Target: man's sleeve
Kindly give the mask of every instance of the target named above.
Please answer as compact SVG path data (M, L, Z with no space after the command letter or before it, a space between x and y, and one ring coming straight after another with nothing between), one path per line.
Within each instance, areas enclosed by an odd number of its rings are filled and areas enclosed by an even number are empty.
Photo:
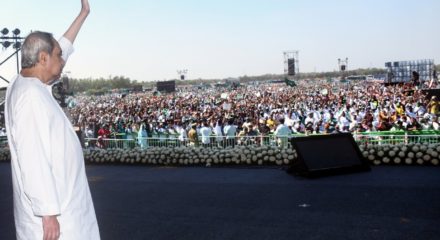
M44 101L47 97L37 90L26 92L17 102L14 112L16 120L14 124L16 143L17 141L18 159L23 185L23 190L28 199L30 200L32 209L35 216L47 216L60 214L60 207L55 179L52 171L51 148L56 147L50 140L50 118L48 106Z
M73 45L72 44L67 38L63 37L61 37L58 42L62 51L62 58L66 63L69 57L74 51Z

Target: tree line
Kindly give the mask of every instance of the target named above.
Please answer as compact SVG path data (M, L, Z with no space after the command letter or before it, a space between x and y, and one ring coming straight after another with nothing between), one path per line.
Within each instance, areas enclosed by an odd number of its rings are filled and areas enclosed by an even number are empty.
M130 78L122 76L110 76L107 78L103 78L95 79L91 78L79 79L75 79L73 78L69 79L69 91L75 93L84 92L88 94L100 94L108 92L115 89L131 89L136 86L140 84L135 80L131 80Z
M95 79L91 78L79 79L69 79L69 84L70 92L75 93L85 92L87 94L102 94L117 89L125 89L130 90L135 88L139 89L141 87L153 89L156 85L156 82L152 81L148 82L141 82L122 76L110 76L107 78L101 78ZM357 69L346 71L342 73L338 71L326 72L317 72L301 73L294 77L297 79L339 78L343 76L358 75L375 75L386 74L387 69L381 68L369 68L367 69ZM243 83L256 81L280 80L285 78L285 74L264 74L266 75L254 76L242 76L236 79L232 78L222 79L196 79L188 80L170 79L176 81L176 85L196 85L230 81L231 80ZM435 67L438 73L440 70L440 65L436 65Z

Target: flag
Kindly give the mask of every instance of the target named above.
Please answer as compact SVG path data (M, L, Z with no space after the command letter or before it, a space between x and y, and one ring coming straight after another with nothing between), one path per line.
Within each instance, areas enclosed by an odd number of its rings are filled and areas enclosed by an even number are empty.
M298 85L294 82L296 81L290 80L286 77L285 80L286 85L291 87L295 87Z

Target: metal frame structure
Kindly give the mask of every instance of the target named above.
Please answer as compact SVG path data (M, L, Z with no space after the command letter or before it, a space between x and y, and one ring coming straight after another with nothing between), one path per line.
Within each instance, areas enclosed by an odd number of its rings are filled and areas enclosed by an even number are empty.
M387 83L399 83L410 82L412 78L412 72L414 71L418 73L420 82L430 81L433 77L433 73L435 68L434 61L433 59L423 59L419 60L405 61L385 62L385 66L387 69L388 74L387 75Z
M187 77L188 69L180 69L182 70L177 70L178 75L178 79L183 80L186 80ZM183 79L182 78L183 76Z
M344 72L347 71L348 67L348 58L346 57L347 58L343 59L338 58L338 62L339 70L340 72Z
M7 49L8 47L12 45L13 49L15 49L15 51L4 60L0 62L0 66L2 65L10 59L15 55L16 56L17 74L19 73L20 66L19 55L18 53L21 49L22 42L23 42L25 38L19 36L21 31L17 28L16 28L11 32L12 36L9 35L9 31L7 28L3 28L0 32L1 33L0 38L0 45L2 45L3 49ZM8 83L10 82L8 80L1 76L0 77L1 79Z
M299 73L299 51L297 50L292 50L290 51L285 51L283 52L284 60L284 73L286 76L290 76L288 74L288 60L290 59L294 59L294 65L295 75L298 75Z

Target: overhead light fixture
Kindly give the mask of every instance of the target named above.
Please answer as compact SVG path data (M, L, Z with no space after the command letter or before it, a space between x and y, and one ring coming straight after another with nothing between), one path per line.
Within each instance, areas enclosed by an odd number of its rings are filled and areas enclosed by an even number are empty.
M7 28L3 28L2 32L1 30L2 35L6 35L10 32L9 31Z
M19 35L20 34L20 30L17 28L16 28L11 32L15 35Z
M4 27L5 28L0 28L0 45L2 49L2 50L6 50L10 47L14 48L14 53L13 53L3 61L0 64L0 66L8 60L13 56L15 55L16 57L17 68L17 72L18 74L20 69L19 62L19 51L21 50L22 44L25 38L24 38L20 36L21 32L21 30L17 28L12 28L10 29L15 29L10 31L8 28ZM6 81L7 82L4 78L0 76L0 78Z
M15 49L17 49L21 48L21 42L16 42L13 44L13 48Z
M12 43L8 41L4 41L2 44L4 48L8 48Z

